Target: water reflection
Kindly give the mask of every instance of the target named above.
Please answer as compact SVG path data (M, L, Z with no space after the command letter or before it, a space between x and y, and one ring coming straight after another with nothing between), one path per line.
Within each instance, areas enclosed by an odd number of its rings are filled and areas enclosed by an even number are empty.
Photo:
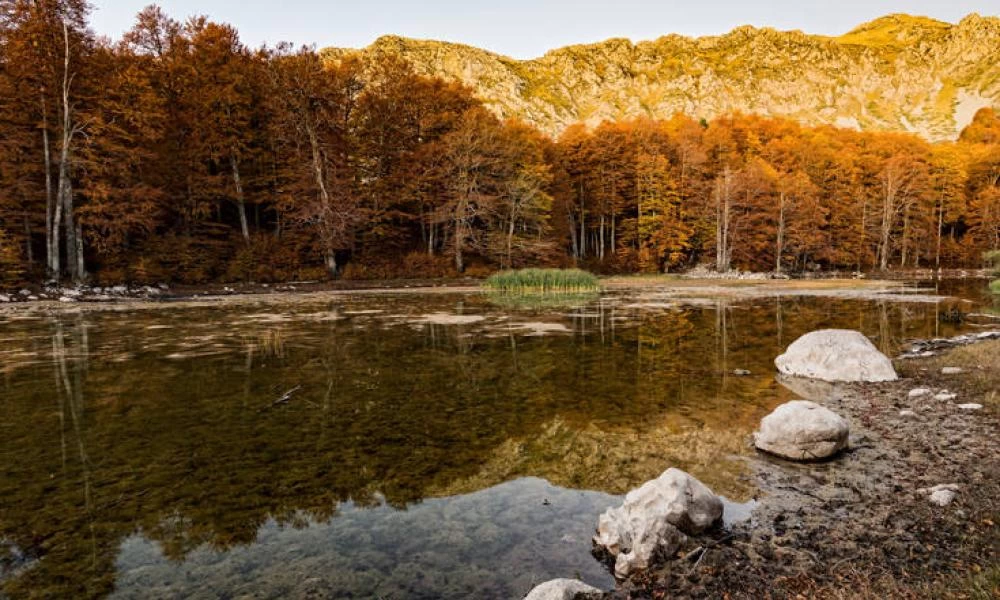
M232 595L251 589L265 596L352 591L356 595L452 597L521 594L537 580L578 574L600 584L606 576L587 554L586 540L598 515L616 495L677 465L736 501L747 500L753 492L738 455L748 453L746 437L761 416L792 394L774 382L771 360L796 336L822 326L860 328L889 352L907 338L954 332L955 326L938 324L936 304L795 297L656 301L615 293L572 307L504 307L478 295L324 297L280 305L255 302L232 306L0 316L0 405L0 575L4 593L13 596L94 597L108 594L182 596L196 588Z

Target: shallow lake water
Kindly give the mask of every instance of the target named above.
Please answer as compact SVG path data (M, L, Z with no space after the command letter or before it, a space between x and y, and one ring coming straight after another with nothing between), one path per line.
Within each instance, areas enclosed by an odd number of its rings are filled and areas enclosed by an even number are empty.
M940 317L956 300L934 302L923 296L854 297L818 296L678 298L648 290L625 290L548 306L522 307L474 293L330 294L277 301L253 298L220 304L0 313L0 596L162 598L518 598L541 580L573 576L605 588L614 581L588 551L598 515L629 489L673 466L687 470L727 498L730 519L747 510L754 493L747 465L749 435L763 414L794 396L774 380L773 358L800 335L823 326L860 329L891 355L909 339L954 334L970 329ZM965 312L986 301L978 282L943 287L970 301L956 305Z

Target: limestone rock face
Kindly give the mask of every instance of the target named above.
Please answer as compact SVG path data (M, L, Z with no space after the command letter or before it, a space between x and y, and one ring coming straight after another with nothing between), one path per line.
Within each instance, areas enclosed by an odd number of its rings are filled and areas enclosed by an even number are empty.
M574 579L554 579L539 585L534 588L525 596L524 600L574 600L582 595L586 597L590 596L599 597L601 590Z
M621 38L553 50L538 58L523 61L461 44L386 36L362 50L328 48L322 52L329 61L357 52L365 59L388 55L404 58L419 74L437 76L469 86L500 118L518 117L555 136L572 124L582 122L593 127L601 122L640 117L668 119L677 112L708 119L736 111L791 118L810 126L826 124L865 130L912 132L931 140L952 139L970 122L977 109L1000 103L1000 61L996 60L995 49L1000 46L1000 17L969 15L956 24L900 14L883 17L836 37L742 26L725 35L695 38L673 35L636 43Z
M893 381L898 378L890 359L883 354L859 331L829 329L815 331L804 335L790 345L785 353L775 359L775 365L782 374L817 379L832 382L876 382Z
M810 401L793 401L784 404L762 419L759 431L754 434L756 447L765 452L793 460L816 460L830 457L848 446L849 425L846 420L832 411Z
M686 539L685 534L695 535L702 532L722 517L723 509L722 501L697 479L678 469L670 468L657 478L628 493L621 507L610 509L600 516L594 544L615 557L615 575L624 578L637 571L646 569L658 558L666 558L672 555Z

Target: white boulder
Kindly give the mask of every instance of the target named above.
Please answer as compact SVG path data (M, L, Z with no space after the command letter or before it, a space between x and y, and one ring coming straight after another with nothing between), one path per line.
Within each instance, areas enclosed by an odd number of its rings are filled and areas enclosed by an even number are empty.
M525 596L524 600L574 600L578 594L591 595L599 596L602 592L599 589L574 579L554 579L539 585L534 588Z
M755 446L762 451L793 460L813 460L827 458L848 447L849 424L843 417L811 401L799 400L783 404L761 420L760 430L754 434Z
M882 353L860 331L828 329L815 331L804 335L790 345L785 353L775 359L775 365L782 374L834 382L876 382L893 381L898 378L890 359Z
M609 509L600 516L597 533L593 540L595 545L604 549L615 558L615 574L623 578L634 572L648 568L658 557L666 558L674 554L686 539L685 534L699 534L722 517L723 509L722 501L697 479L679 469L671 468L655 479L628 493L621 507Z

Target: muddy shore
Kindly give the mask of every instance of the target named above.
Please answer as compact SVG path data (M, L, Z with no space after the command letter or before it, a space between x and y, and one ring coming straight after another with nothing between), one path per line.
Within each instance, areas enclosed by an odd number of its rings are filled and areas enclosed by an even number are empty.
M851 449L827 463L798 464L758 455L750 460L759 503L750 520L692 541L672 560L638 580L626 582L604 596L605 600L638 598L1000 598L1000 397L1000 339L959 347L937 356L894 361L902 379L892 383L837 385L796 381L789 384L797 394L823 404L847 418L851 424ZM921 489L943 484L958 485L956 500L946 506L933 505ZM929 388L933 393L914 399L908 393L915 388ZM933 398L942 389L957 395L951 401ZM963 368L958 375L941 375L944 366ZM962 403L983 404L981 409L960 409Z

